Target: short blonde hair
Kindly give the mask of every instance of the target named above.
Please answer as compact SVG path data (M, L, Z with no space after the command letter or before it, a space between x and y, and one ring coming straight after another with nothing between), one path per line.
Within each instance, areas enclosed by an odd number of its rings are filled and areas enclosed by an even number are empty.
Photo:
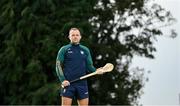
M80 30L78 28L74 27L69 30L69 34L70 36L70 32L73 30L78 30L80 33ZM80 35L81 37L81 32Z

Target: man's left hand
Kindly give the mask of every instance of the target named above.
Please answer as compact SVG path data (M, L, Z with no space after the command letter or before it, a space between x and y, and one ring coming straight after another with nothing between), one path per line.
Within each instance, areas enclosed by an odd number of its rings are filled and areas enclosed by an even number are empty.
M102 75L100 74L104 74L102 67L101 67L96 70L97 74Z

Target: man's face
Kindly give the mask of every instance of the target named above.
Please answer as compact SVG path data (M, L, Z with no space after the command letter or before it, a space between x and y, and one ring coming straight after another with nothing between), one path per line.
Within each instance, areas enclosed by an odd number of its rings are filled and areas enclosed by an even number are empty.
M71 30L69 33L69 38L71 42L71 43L78 44L80 41L81 40L81 36L79 30Z

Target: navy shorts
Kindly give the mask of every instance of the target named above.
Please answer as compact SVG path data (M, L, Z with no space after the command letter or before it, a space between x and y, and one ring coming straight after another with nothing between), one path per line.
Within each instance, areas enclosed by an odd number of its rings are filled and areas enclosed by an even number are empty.
M78 85L72 85L74 84L71 85L61 89L61 96L66 97L73 98L71 99L75 98L79 100L87 98L89 98L88 90L88 86Z

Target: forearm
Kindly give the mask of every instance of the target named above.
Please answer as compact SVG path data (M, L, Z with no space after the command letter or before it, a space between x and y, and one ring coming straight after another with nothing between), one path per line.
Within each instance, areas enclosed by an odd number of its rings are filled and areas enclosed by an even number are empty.
M87 65L88 71L93 72L97 71L96 70L96 69L92 64L88 64L90 65Z
M57 60L56 63L56 72L58 77L61 83L62 82L65 80L65 79L63 71L61 65L60 61Z

